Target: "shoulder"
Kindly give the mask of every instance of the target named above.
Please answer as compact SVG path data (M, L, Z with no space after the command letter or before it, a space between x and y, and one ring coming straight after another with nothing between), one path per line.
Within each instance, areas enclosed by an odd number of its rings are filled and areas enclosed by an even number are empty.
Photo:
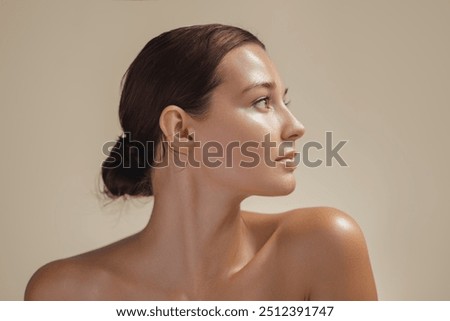
M119 288L123 280L120 268L120 256L124 256L124 249L120 245L126 240L123 240L104 247L75 256L51 262L43 266L36 271L28 282L25 292L25 300L90 300L107 299L116 295Z
M297 209L279 214L279 242L281 246L293 262L292 266L300 267L304 273L308 273L311 282L309 298L315 300L357 300L362 299L373 300L377 298L374 280L365 238L359 225L350 215L336 208L330 207L313 207Z
M43 266L36 271L28 282L25 292L25 300L111 300L120 296L121 292L127 284L127 280L126 276L130 274L126 264L128 256L130 252L130 244L137 239L137 234L125 238L100 248L71 257L54 261Z
M49 263L43 266L36 271L28 282L25 294L25 300L58 300L67 295L70 289L71 293L76 288L75 286L81 278L80 271L76 264L67 259L65 260L60 260Z
M363 250L365 246L365 241L363 233L357 222L348 214L336 208L330 207L309 207L307 208L299 208L270 216L270 220L275 228L278 246L282 251L292 259L301 262L306 260L310 261L309 255L314 256L316 261L319 257L325 263L326 260L332 260L334 256L345 257L359 250ZM318 252L327 255L317 256Z
M107 272L93 263L76 257L58 260L51 262L43 266L36 271L28 282L25 292L25 300L40 300L44 301L51 300L95 300L102 286L103 282L108 276Z
M330 207L311 207L307 208L300 208L276 214L263 214L245 211L244 216L250 220L257 227L270 229L277 232L280 238L295 239L300 240L309 237L317 237L315 238L325 237L328 239L331 237L361 237L362 233L360 228L356 221L348 214L336 208Z
M315 237L319 238L324 237L329 240L332 239L336 241L339 239L353 239L362 237L362 232L357 222L348 214L336 208L330 207L310 207L308 208L300 208L280 214L280 228L283 230L284 234L291 235L295 235L305 237Z

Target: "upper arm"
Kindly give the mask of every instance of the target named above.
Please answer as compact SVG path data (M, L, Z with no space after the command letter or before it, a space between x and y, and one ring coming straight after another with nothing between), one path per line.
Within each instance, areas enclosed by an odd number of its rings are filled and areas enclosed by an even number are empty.
M314 266L311 278L311 286L309 298L313 300L377 300L377 293L367 247L364 236L359 226L354 219L342 211L332 208L320 208L313 216L312 232L310 236L313 240L314 252L312 261Z

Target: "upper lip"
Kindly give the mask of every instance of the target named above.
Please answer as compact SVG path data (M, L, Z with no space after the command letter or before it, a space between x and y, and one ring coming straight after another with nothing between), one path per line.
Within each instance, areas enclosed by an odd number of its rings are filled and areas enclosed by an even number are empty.
M290 150L292 151L289 151L282 156L279 157L275 159L275 161L279 161L285 159L294 159L294 158L296 154L295 150Z

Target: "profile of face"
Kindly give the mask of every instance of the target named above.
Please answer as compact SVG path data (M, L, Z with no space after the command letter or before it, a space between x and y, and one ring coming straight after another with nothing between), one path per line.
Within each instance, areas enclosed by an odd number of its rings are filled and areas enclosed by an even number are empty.
M216 184L245 196L255 195L268 196L286 195L294 191L296 183L294 173L295 167L286 166L285 162L274 160L295 151L294 142L304 134L304 126L296 119L287 106L287 90L275 66L264 49L255 44L245 44L232 50L225 55L218 68L221 83L212 91L207 118L198 120L193 119L195 131L195 141L199 141L202 147L212 141L219 143L223 147L224 154L220 167L204 166L205 160L205 148L195 149L195 159L202 159L202 165L195 171L200 171L199 175L206 178L208 184ZM270 140L271 148L263 147L263 142L268 139L270 133ZM249 166L243 166L243 162L254 163ZM250 151L254 156L248 157ZM243 152L244 148L248 153Z
M299 163L299 155L295 155L294 142L304 134L304 127L293 115L287 106L287 90L275 66L265 51L265 45L251 33L237 27L218 24L208 24L176 28L151 39L138 54L125 73L122 79L122 92L119 107L119 118L123 133L116 141L102 165L103 191L110 198L138 196L156 196L159 192L182 186L193 189L204 186L213 193L243 199L251 195L272 196L289 194L295 187L294 164Z

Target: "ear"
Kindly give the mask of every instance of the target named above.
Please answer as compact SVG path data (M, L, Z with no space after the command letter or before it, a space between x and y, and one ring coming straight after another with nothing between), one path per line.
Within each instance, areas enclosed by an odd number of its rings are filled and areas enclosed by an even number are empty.
M165 107L160 116L159 120L159 124L163 134L169 142L174 142L175 137L179 140L184 140L188 141L188 135L194 131L191 127L192 121L192 117L179 107L175 105L170 105Z

